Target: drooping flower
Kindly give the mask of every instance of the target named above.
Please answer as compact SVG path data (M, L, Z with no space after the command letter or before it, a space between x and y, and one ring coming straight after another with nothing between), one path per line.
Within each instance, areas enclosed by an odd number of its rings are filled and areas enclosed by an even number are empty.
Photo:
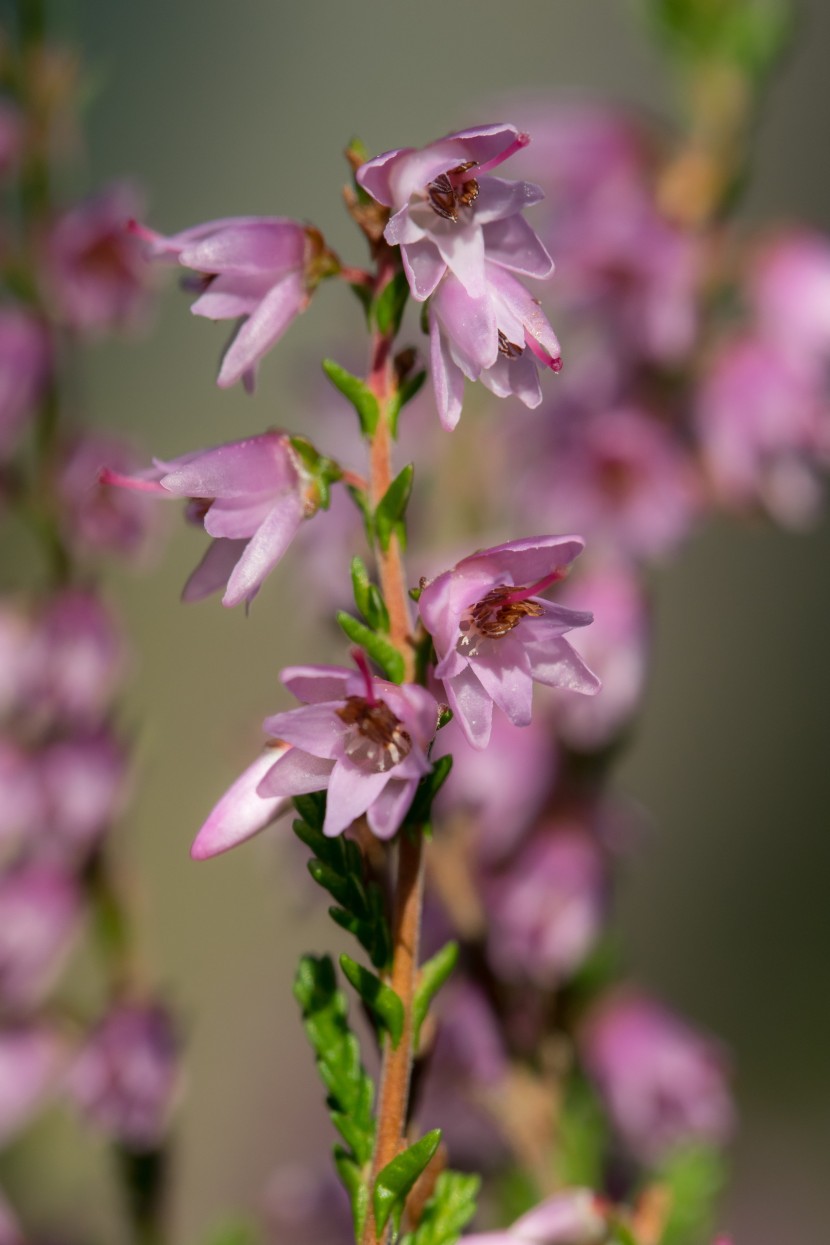
M395 834L411 805L420 779L432 770L426 753L437 728L438 705L427 689L411 684L396 685L371 676L363 658L357 655L358 671L326 666L293 667L282 671L282 682L304 705L266 719L264 730L294 746L277 759L260 782L258 792L265 797L288 797L327 789L328 795L323 833L333 837L347 828L355 819L365 814L370 830L384 840Z
M50 988L72 946L73 936L77 931L82 910L81 895L77 884L71 876L63 871L32 863L0 874L0 1010L7 1014L19 1015L36 1005Z
M316 229L287 218L269 217L233 217L208 222L167 237L136 225L133 230L149 244L150 257L176 263L198 274L193 285L199 294L191 309L194 314L213 320L242 320L224 354L217 381L224 389L242 379L249 390L253 388L257 364L285 332L294 318L305 310L319 280L336 269L336 261Z
M201 562L186 583L182 599L194 602L224 587L223 605L230 606L253 600L266 578L282 557L305 517L311 517L321 503L317 484L308 472L287 434L273 431L166 461L154 459L155 467L142 474L127 477L106 469L101 476L106 482L158 495L191 499L190 518L202 523L213 540Z
M599 688L599 681L563 636L572 629L590 624L592 614L571 610L544 600L538 594L562 577L584 546L580 536L540 536L508 543L472 554L425 586L418 605L425 627L432 636L438 660L434 674L443 682L450 706L469 741L476 747L485 748L490 736L494 703L519 727L531 721L532 683L537 682L593 695Z
M98 334L129 324L144 307L147 295L147 284L141 244L128 228L128 222L137 215L138 202L135 192L128 186L114 185L73 207L58 220L48 239L45 259L46 279L60 317L73 328L87 333Z
M164 1135L179 1083L179 1045L168 1010L157 1004L131 1003L114 1007L94 1030L69 1072L68 1089L82 1111L105 1134L131 1150L140 1152L155 1149Z
M800 528L814 521L819 511L823 490L819 472L830 462L830 408L820 375L812 368L799 367L788 353L772 349L762 337L748 336L726 344L716 357L698 392L696 415L707 465L719 494L727 504L741 508L759 506L781 524Z
M734 1128L735 1112L727 1084L726 1060L722 1049L710 1038L698 1032L656 1000L632 991L620 990L603 999L589 1015L579 1043L589 1073L596 1082L609 1109L614 1125L634 1155L648 1164L662 1158L674 1148L688 1142L725 1143Z
M485 261L487 284L483 294L475 299L450 272L443 278L431 301L430 328L431 371L441 423L450 431L457 424L463 400L464 378L481 381L499 397L516 396L528 407L535 408L542 400L537 363L557 372L562 368L559 343L537 300L511 274L490 261Z
M529 981L542 988L550 988L567 980L580 967L597 941L603 925L607 904L607 872L601 849L593 837L577 823L544 824L503 874L498 874L487 889L488 929L488 958L498 974L509 981Z
M117 553L127 558L137 558L148 544L150 534L155 527L155 509L150 498L135 490L113 490L101 480L102 469L107 468L123 476L138 467L136 455L125 443L114 437L88 434L74 440L65 449L57 472L56 489L61 505L64 534L74 549L83 554Z
M557 735L571 748L590 752L608 745L630 722L642 698L648 669L650 629L647 605L641 581L628 565L614 559L606 559L580 571L579 575L563 584L561 603L578 609L590 604L594 617L593 626L574 635L573 645L602 681L602 694L596 697L562 697L558 699L555 718Z
M554 267L549 255L520 212L541 199L543 193L532 183L505 180L488 174L530 141L512 125L495 124L452 133L420 149L406 148L389 151L365 163L357 172L357 181L376 201L391 209L392 215L383 234L388 244L401 247L402 260L414 299L422 302L434 292L449 269L473 299L485 295L487 282L484 259L528 276L547 277Z
M33 417L35 409L45 389L50 367L50 352L48 338L44 328L31 314L15 308L1 308L0 313L0 461L14 451L17 440L27 421Z
M599 1200L589 1189L570 1188L552 1195L517 1220L508 1229L467 1235L461 1238L463 1245L599 1245L608 1238L608 1223Z
M207 859L224 852L259 833L291 807L288 797L270 797L260 794L258 787L278 758L289 750L289 744L275 744L265 750L239 777L216 804L201 828L191 847L191 857L196 860Z

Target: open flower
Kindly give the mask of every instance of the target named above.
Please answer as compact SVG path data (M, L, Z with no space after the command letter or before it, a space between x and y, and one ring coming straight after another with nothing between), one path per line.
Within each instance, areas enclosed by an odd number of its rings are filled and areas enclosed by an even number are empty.
M213 320L239 319L243 321L224 354L217 381L220 387L229 387L242 378L249 391L253 386L257 363L280 338L296 316L305 310L316 283L336 263L317 230L290 219L275 217L235 217L208 222L166 237L136 225L134 230L150 244L150 258L174 261L198 274L194 287L199 294L191 309L194 314Z
M294 667L282 671L282 681L305 705L266 719L264 730L294 746L278 758L256 788L262 797L293 796L328 789L324 833L335 837L357 819L365 814L370 828L379 838L388 839L397 831L412 802L420 779L432 771L427 752L436 730L439 709L433 696L424 688L411 684L397 685L372 677L361 655L355 655L360 667L357 671L327 666Z
M142 474L127 477L106 469L101 476L106 482L161 495L191 499L190 517L202 523L213 540L202 560L185 585L183 600L199 600L226 585L223 603L226 607L253 600L269 573L281 559L304 518L316 512L315 488L287 434L272 431L247 439L196 452L168 461L154 460L155 467Z
M544 197L536 185L487 175L528 143L530 138L509 124L495 124L452 133L420 149L406 148L389 151L367 162L357 172L357 181L366 192L393 212L383 235L390 245L400 245L403 264L415 300L424 301L435 291L448 268L475 299L486 291L485 255L496 263L529 276L547 277L554 267L544 246L521 216L522 210Z
M486 748L490 735L494 702L518 726L530 723L533 681L591 694L599 690L599 681L563 636L571 629L590 624L592 614L568 609L542 599L538 594L563 576L584 545L578 536L541 536L508 543L472 554L422 588L419 606L424 625L432 636L438 660L434 674L443 681L448 700L467 738L475 747Z
M464 379L480 380L499 397L516 396L528 407L535 408L543 399L537 371L537 362L557 373L562 367L559 343L537 300L509 273L494 263L486 262L487 288L480 297L474 298L452 274L448 273L437 289L431 304L430 327L432 376L441 423L450 431L457 425L463 401Z

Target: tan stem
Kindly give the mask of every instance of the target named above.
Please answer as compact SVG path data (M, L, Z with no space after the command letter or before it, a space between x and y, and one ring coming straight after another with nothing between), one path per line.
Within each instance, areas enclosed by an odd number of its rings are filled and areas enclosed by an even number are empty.
M400 1151L403 1145L408 1109L410 1079L414 1052L413 1007L418 968L418 954L424 879L422 835L419 830L400 834L398 849L398 867L395 908L393 919L393 960L389 983L403 1003L404 1023L401 1038L395 1048L387 1035L385 1042L377 1114L377 1134L369 1187L373 1191L378 1174ZM361 1245L381 1245L384 1234L378 1234L370 1199Z

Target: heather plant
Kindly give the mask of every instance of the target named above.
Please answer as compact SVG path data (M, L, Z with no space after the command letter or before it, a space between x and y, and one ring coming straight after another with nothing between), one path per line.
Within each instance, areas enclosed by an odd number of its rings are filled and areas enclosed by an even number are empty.
M655 573L711 515L765 515L785 525L804 525L817 511L827 461L830 244L804 229L749 237L731 222L763 87L788 35L786 6L754 0L651 0L644 6L682 83L685 123L677 129L602 106L515 100L516 123L482 124L372 157L359 140L349 142L346 207L368 254L363 266L340 257L315 225L280 217L224 217L165 236L137 219L125 191L109 192L59 215L47 193L49 161L36 153L22 163L23 222L39 243L20 252L28 289L0 318L0 350L20 361L0 423L16 504L33 505L50 576L36 619L9 607L0 634L12 656L1 676L11 724L0 762L22 794L0 812L0 838L13 864L0 882L0 909L39 911L26 952L0 956L0 990L26 1022L0 1034L0 1060L26 1062L5 1135L22 1125L52 1070L53 1051L39 1011L82 902L96 914L110 981L109 1006L74 1059L64 1083L94 1125L114 1138L127 1171L133 1239L158 1245L169 1239L160 1201L167 1119L176 1084L176 1044L167 1010L132 978L130 933L102 842L118 806L124 751L110 727L121 649L85 569L102 548L134 553L152 500L177 500L210 540L182 591L187 603L220 593L223 606L269 610L262 587L303 534L347 555L352 599L336 611L343 661L287 666L279 678L297 704L265 718L263 748L215 805L191 846L194 861L214 858L288 817L339 935L353 939L349 953L304 955L293 990L333 1128L333 1171L278 1174L267 1229L276 1242L452 1245L711 1245L726 1146L736 1126L727 1052L632 978L611 922L616 876L641 844L643 813L616 791L613 768L635 727L649 670ZM179 272L196 316L233 323L216 382L252 391L270 353L333 281L349 285L368 360L360 373L329 357L321 364L340 404L353 410L353 445L260 425L215 447L189 449L171 440L144 469L101 440L91 447L61 422L55 343L106 331L138 314L147 264ZM399 434L427 401L447 443L480 420L482 445L451 488L443 487L441 442L410 464L396 461ZM109 780L104 810L76 810L68 794L81 764L95 762ZM444 549L428 548L414 518L419 487L436 478ZM21 57L42 52L42 33L21 21ZM34 445L32 481L14 456L27 427ZM10 74L9 116L35 105ZM218 1233L214 1245L257 1239L243 1227ZM33 823L48 826L50 848L32 847ZM464 512L465 489L476 497L477 529ZM35 750L41 781L26 769Z

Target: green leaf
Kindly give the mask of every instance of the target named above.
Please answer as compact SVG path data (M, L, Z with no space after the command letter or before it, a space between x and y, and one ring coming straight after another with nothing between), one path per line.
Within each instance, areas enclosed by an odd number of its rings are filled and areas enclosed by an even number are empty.
M293 804L300 816L312 829L321 830L325 819L326 803L326 791L293 797Z
M340 964L344 974L370 1011L390 1035L393 1047L397 1047L403 1031L405 1017L403 1004L397 993L384 983L375 975L343 953L340 957Z
M401 1245L456 1245L463 1230L475 1214L477 1196L481 1179L476 1175L463 1174L447 1170L439 1176L432 1196L426 1204L416 1230L403 1238Z
M399 684L403 682L405 674L404 659L398 650L384 637L371 630L352 616L340 610L337 615L337 622L350 640L364 649L368 655L380 668L391 682Z
M375 524L380 545L385 552L388 548L393 532L397 532L402 546L405 547L405 534L404 519L412 488L415 467L409 463L392 482L376 507L375 516Z
M360 879L353 876L340 874L330 866L316 857L307 862L308 872L316 883L331 894L338 904L350 912L366 910L365 894Z
M389 633L389 616L382 596L376 585L371 582L367 569L361 559L355 555L351 564L351 575L353 591L356 606L371 629Z
M327 1092L327 1100L333 1123L351 1149L355 1161L360 1167L370 1161L374 1145L375 1126L372 1111L374 1088L360 1061L359 1046L348 1025L348 1006L344 995L337 988L334 966L329 957L303 956L300 962L294 984L294 995L301 1007L305 1031L314 1051L318 1072Z
M391 958L391 948L388 927L382 913L377 916L373 915L365 919L358 917L342 908L335 907L329 909L329 915L334 922L354 936L367 952L374 967L381 969L387 968ZM371 898L374 893L381 894L376 888L369 892Z
M450 941L430 959L421 966L413 1001L413 1025L415 1050L417 1051L421 1027L435 996L451 974L458 960L459 948L456 942Z
M427 375L426 370L421 370L406 380L395 393L390 401L388 409L389 415L390 427L393 437L397 437L399 415L404 406L415 397L424 384Z
M421 779L412 803L403 823L406 826L422 826L430 822L432 804L441 787L448 777L453 765L453 759L451 755L445 755L434 762L432 772Z
M428 1133L419 1141L401 1153L381 1170L374 1185L373 1204L378 1233L382 1233L390 1217L394 1213L394 1222L397 1229L407 1196L437 1150L441 1139L441 1129L435 1129Z
M710 1238L716 1202L725 1181L725 1167L723 1157L718 1151L702 1145L686 1147L674 1153L661 1170L657 1172L656 1178L668 1187L671 1197L671 1209L660 1245L696 1245L699 1241Z
M375 322L380 332L385 335L390 333L393 337L397 335L409 293L409 284L405 273L401 270L387 283L373 303L373 313Z
M348 1192L351 1201L356 1242L362 1240L369 1199L368 1183L362 1170L350 1155L339 1146L334 1146L334 1164L341 1181Z
M337 389L350 401L358 415L363 435L370 438L375 432L380 414L378 402L364 381L355 376L333 360L325 358L322 365L327 376Z
M589 1084L581 1075L573 1074L567 1083L558 1119L556 1171L558 1180L563 1186L581 1186L597 1188L601 1186L607 1141L607 1124L597 1096Z

